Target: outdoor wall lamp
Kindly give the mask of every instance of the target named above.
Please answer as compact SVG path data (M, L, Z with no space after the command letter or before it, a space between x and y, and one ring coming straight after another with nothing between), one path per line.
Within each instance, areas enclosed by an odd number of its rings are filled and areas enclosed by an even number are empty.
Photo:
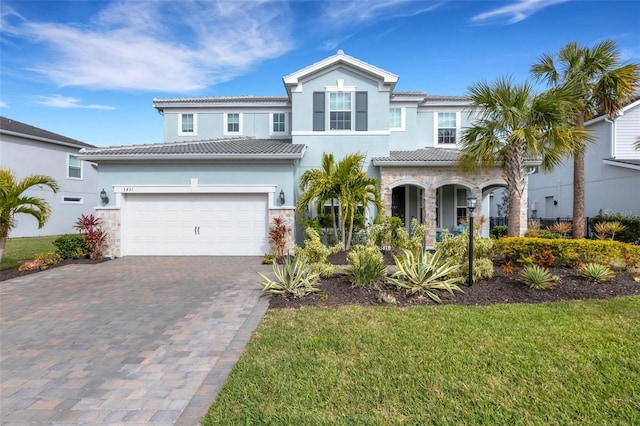
M281 205L284 205L286 200L285 199L285 194L282 188L279 194L279 200Z
M467 207L469 211L469 268L469 272L468 285L472 287L473 281L473 247L474 225L474 211L477 205L477 197L472 191L467 198Z
M103 188L99 195L103 206L109 203L109 199L106 192L104 188Z

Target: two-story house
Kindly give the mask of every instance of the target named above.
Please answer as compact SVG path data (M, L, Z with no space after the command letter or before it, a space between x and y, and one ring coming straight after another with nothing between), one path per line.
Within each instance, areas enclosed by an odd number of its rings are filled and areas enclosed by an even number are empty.
M92 148L92 145L15 120L0 116L0 166L13 170L18 180L34 174L46 175L55 179L61 189L55 195L50 189L35 187L29 189L25 195L38 197L45 200L51 206L51 216L42 229L38 229L38 222L31 215L19 214L15 216L15 226L10 232L9 237L26 237L64 234L78 232L72 227L81 214L94 214L94 207L100 203L99 195L96 191L97 168L95 164L79 160L79 151L84 148Z
M455 229L458 220L467 216L466 199L471 190L478 196L478 215L489 216L488 197L492 190L505 184L501 170L496 168L469 175L458 172L456 162L461 131L473 116L467 98L455 96L429 96L423 92L395 92L398 76L338 51L338 53L284 77L285 96L267 97L219 97L154 99L153 105L164 117L164 143L83 150L83 158L99 163L99 187L108 190L110 204L100 211L115 238L112 255L261 255L270 251L266 232L273 217L282 216L295 223L295 204L300 195L298 180L306 170L321 167L322 153L333 153L337 161L349 153L359 152L366 155L367 174L380 179L385 214L403 218L408 226L414 217L427 225L427 244L432 246L440 229ZM526 196L521 213L526 216ZM488 223L483 230L488 234Z
M620 213L628 215L640 215L640 151L634 150L634 144L640 137L640 99L636 99L623 108L615 119L611 120L603 114L586 122L585 127L593 138L592 142L588 144L585 159L585 217L593 217L601 211L609 213ZM533 174L530 178L529 187L529 217L546 218L572 218L573 202L573 160L569 159L550 172Z

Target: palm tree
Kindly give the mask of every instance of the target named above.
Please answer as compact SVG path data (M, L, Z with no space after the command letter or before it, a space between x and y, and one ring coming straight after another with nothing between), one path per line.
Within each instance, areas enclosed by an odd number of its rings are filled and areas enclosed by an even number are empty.
M635 63L625 64L620 63L620 55L614 40L605 40L590 48L573 42L566 45L555 55L544 54L531 68L532 74L539 80L545 81L549 86L556 88L568 85L575 85L578 91L575 125L584 130L584 123L599 113L607 114L610 118L614 118L618 112L637 92L639 85L639 65ZM587 137L573 149L574 174L573 179L574 190L573 207L573 233L574 239L585 235L584 220L585 177L584 162Z
M48 219L51 212L49 204L41 198L25 195L22 193L35 186L45 186L50 188L54 193L58 191L59 187L56 181L52 177L41 175L34 175L28 176L18 182L13 171L6 168L0 168L0 262L1 262L9 233L15 225L15 216L18 214L28 214L34 217L38 222L38 228L42 228Z
M358 153L346 155L337 165L337 171L336 173L339 190L339 197L341 212L341 222L342 240L345 244L344 249L349 251L351 244L355 214L359 206L366 208L370 203L376 207L378 214L382 211L382 205L378 180L367 176L366 172L363 170L365 155Z
M336 177L336 163L333 154L329 154L323 153L321 169L311 169L304 172L299 181L299 188L304 192L298 201L297 206L298 212L302 215L315 202L317 202L317 212L321 213L326 202L330 200L334 237L338 242L338 234L337 221L335 213L335 201L338 196L338 187Z
M558 89L536 96L531 83L514 84L510 78L500 78L493 83L480 82L470 87L471 107L478 110L478 116L463 133L461 141L462 146L459 163L464 171L473 172L480 168L490 168L498 164L502 166L507 184L508 200L508 236L520 236L520 220L521 202L526 186L527 172L526 159L541 159L541 166L546 169L556 166L571 149L577 134L582 135L572 125L573 111L571 102L574 95L569 88Z

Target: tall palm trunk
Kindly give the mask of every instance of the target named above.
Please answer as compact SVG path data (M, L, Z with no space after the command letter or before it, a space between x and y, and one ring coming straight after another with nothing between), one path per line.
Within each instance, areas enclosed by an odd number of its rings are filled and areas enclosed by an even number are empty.
M337 220L335 212L335 206L333 198L331 201L331 210L333 229L334 239L334 243L338 243L338 229Z
M4 253L8 236L8 229L3 229L1 230L0 231L0 263L3 258Z
M574 169L573 172L573 213L572 232L573 238L584 238L585 234L585 186L585 145L579 147L574 151L573 156ZM580 129L584 129L584 114L578 114L576 121L576 126Z
M507 157L506 166L506 179L509 196L509 216L507 232L509 236L520 236L521 220L521 202L525 187L526 175L524 164L525 142L510 145L507 150L506 157Z

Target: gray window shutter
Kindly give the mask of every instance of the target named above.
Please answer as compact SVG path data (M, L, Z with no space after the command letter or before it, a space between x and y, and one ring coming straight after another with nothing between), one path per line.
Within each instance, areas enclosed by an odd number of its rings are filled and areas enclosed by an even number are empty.
M313 92L313 131L325 131L325 92Z
M368 111L367 98L368 92L356 92L356 115L355 119L356 123L355 128L356 131L368 131Z

